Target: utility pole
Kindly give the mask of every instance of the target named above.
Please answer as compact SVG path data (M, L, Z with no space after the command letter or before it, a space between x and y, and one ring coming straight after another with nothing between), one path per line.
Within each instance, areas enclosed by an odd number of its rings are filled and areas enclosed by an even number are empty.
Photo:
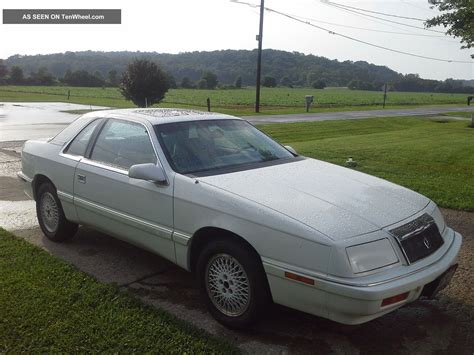
M258 113L260 112L260 97L261 75L261 62L262 50L263 28L263 21L265 8L264 7L264 0L261 0L260 11L260 16L259 33L257 37L258 43L258 48L257 67L256 90L256 97L255 112Z

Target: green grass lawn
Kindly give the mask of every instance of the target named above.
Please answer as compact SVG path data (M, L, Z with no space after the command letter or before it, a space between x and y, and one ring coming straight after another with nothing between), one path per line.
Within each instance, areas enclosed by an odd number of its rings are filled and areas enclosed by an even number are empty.
M0 353L48 353L52 352L137 353L151 352L156 353L237 353L236 349L223 341L212 337L206 333L178 320L164 312L143 304L131 296L119 291L116 287L99 283L99 282L56 257L14 236L0 228Z
M262 88L261 103L261 114L270 114L305 113L304 104L304 95L314 95L315 103L312 109L313 112L382 109L383 93L367 91L340 89L331 89L319 90L308 88ZM50 87L32 86L0 86L0 102L13 101L17 102L44 101L59 101L113 107L133 107L132 103L123 99L117 88ZM160 107L184 107L202 109L206 109L206 98L211 98L212 111L240 115L254 115L255 88L244 88L246 89L225 90L170 89ZM420 93L400 92L390 92L388 95L387 108L397 108L440 105L465 105L467 94ZM66 97L69 89L71 93L70 100Z
M474 211L474 129L468 127L470 121L449 121L445 123L437 122L426 118L405 117L401 118L382 118L359 120L331 121L304 123L264 125L258 127L280 142L292 146L303 155L343 165L350 155L359 164L355 169L386 179L424 194L443 207L470 211Z

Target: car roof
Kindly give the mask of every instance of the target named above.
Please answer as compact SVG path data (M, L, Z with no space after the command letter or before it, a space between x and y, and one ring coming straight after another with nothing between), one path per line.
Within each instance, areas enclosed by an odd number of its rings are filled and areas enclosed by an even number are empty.
M133 108L131 109L123 109L105 110L92 112L85 115L84 116L115 118L123 118L143 120L149 121L152 125L167 123L188 121L205 120L230 119L241 119L237 117L219 113L201 111L197 110L174 108Z
M48 142L61 145L64 144L77 135L77 133L93 120L99 118L108 118L127 119L144 123L148 122L154 125L177 122L204 120L213 120L226 119L241 120L240 118L233 116L217 113L207 112L195 110L174 108L134 108L130 109L124 109L102 110L90 112L83 115L78 118Z

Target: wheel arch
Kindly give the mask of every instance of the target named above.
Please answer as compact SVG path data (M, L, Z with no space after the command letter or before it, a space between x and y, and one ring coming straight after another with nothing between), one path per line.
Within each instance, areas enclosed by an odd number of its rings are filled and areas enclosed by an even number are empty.
M260 256L256 249L244 238L237 234L231 231L222 228L209 226L207 227L203 227L194 233L190 241L190 245L188 251L188 263L190 272L195 272L196 268L197 261L199 257L200 252L203 248L206 245L210 242L215 238L229 238L238 241L251 250L255 257L257 257L260 262L262 261ZM262 266L263 269L263 263Z
M37 193L41 185L45 183L50 183L56 190L56 187L50 178L49 179L46 175L40 174L36 174L38 175L35 175L32 182L33 196L36 201L37 197Z

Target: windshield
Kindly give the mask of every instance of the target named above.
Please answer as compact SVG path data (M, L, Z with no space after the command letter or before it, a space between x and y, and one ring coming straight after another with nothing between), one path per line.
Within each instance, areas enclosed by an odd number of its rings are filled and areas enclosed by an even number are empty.
M245 121L224 119L226 120L210 120L181 122L156 125L155 130L166 155L174 170L183 174L187 174L239 166L247 164L257 164L277 160L294 158L293 154Z

